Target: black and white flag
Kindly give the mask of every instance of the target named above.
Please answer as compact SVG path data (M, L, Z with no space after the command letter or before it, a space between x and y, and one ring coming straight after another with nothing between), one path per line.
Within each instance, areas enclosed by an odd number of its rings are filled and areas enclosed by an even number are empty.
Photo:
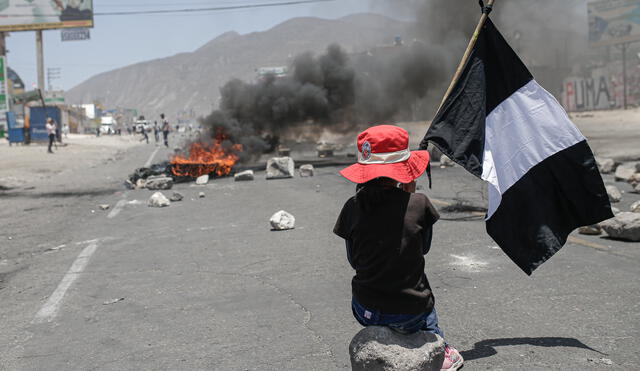
M577 227L594 224L613 217L607 194L591 150L584 137L571 121L557 100L536 82L524 64L510 47L491 21L487 20L461 77L437 114L421 145L424 150L430 141L447 156L488 183L489 206L486 218L486 231L519 267L529 274L558 251L565 243L569 234Z

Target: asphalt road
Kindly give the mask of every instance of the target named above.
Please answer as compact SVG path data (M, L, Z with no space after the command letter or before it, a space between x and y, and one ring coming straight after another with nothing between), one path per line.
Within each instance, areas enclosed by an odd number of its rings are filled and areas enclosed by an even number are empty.
M348 343L360 328L350 313L350 280L353 273L346 260L343 242L330 232L342 204L354 192L354 186L337 175L338 168L318 168L315 177L268 181L258 172L255 182L235 182L230 178L214 180L204 187L181 183L175 187L186 199L161 210L145 206L151 191L123 189L122 181L133 169L146 163L156 146L136 147L97 167L59 177L33 189L11 190L0 195L1 250L0 263L0 369L16 370L349 370ZM483 220L465 213L447 214L436 226L433 247L427 257L427 273L435 292L440 320L448 341L464 354L466 370L640 370L638 343L640 336L640 245L581 235L529 277L520 271L485 233ZM434 189L426 189L426 179L421 180L422 189L441 206L459 197L482 202L482 185L459 168L434 170ZM297 216L294 231L272 232L267 219L281 208ZM168 156L163 148L153 156L157 161ZM111 204L111 210L99 211L98 204ZM636 196L624 195L627 204Z

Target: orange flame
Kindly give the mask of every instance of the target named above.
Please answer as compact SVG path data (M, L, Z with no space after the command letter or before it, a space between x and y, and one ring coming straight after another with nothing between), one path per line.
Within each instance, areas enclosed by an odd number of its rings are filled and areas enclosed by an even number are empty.
M192 143L189 150L189 158L182 155L176 155L171 160L172 166L172 171L174 175L184 177L188 176L195 178L207 174L214 173L215 176L224 176L230 174L234 165L235 165L240 157L236 154L242 151L242 145L236 144L228 148L223 147L220 140L214 143L209 145L202 143Z

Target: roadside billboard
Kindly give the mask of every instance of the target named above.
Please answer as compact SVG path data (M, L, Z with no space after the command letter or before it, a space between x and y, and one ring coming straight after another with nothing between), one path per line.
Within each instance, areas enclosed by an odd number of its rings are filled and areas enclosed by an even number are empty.
M24 31L48 29L69 28L93 27L93 0L0 0L0 31Z
M640 40L640 0L603 0L588 3L589 33L589 40L591 45L595 47L624 43Z

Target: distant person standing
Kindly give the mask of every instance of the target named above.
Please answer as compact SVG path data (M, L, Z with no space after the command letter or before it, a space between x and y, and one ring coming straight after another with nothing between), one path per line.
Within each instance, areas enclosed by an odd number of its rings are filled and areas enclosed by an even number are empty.
M168 137L170 129L171 129L168 120L165 119L165 115L163 113L159 116L161 116L162 122L162 128L164 143L167 148L169 147L168 141Z
M46 128L48 135L49 140L48 149L48 153L53 153L52 148L53 145L55 140L56 134L56 125L52 118L47 118L46 123Z
M160 128L157 122L158 121L154 121L154 128L153 126L155 140L156 144L157 145L159 141Z

